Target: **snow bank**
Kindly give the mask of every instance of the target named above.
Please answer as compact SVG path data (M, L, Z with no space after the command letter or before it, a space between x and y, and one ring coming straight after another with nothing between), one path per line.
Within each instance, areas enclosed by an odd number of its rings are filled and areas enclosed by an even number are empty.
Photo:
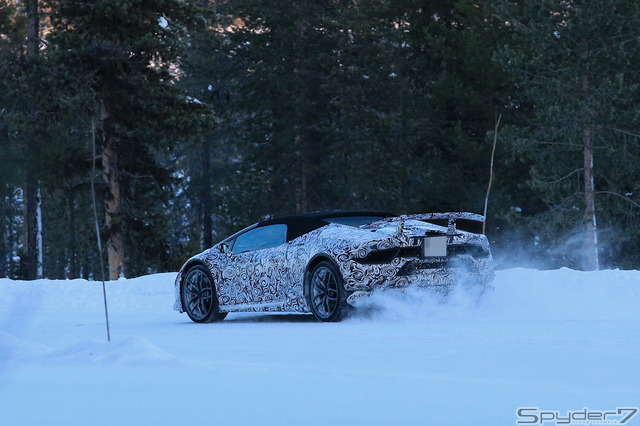
M0 362L11 360L25 360L52 363L144 364L163 362L175 359L174 355L166 354L142 337L129 337L109 343L98 338L107 337L102 283L83 280L40 280L29 282L0 279ZM106 283L107 303L111 321L118 321L132 314L142 315L160 311L171 312L175 273L166 273L131 279L122 279ZM71 328L82 329L87 323L93 326L101 324L105 331L93 336L79 335L79 340L67 346L61 346L57 336ZM42 335L40 341L33 342L16 337L37 323Z
M146 339L138 337L127 338L109 343L103 340L89 340L58 349L53 349L44 345L31 343L4 332L0 332L0 362L7 362L12 360L33 361L45 364L66 363L74 364L97 363L101 364L146 365L175 360L175 356L163 352Z
M640 320L640 271L609 270L593 272L576 271L565 268L559 270L547 271L530 270L518 268L498 272L495 292L480 312L490 318L497 313L498 318L513 319L592 320Z
M55 280L15 281L7 279L0 279L0 310L4 311L54 310L64 307L70 310L87 310L104 309L104 302L101 281L73 280ZM120 279L116 281L106 282L107 298L109 308L115 310L156 310L165 306L172 306L173 290L173 285L176 273L163 273L131 279Z

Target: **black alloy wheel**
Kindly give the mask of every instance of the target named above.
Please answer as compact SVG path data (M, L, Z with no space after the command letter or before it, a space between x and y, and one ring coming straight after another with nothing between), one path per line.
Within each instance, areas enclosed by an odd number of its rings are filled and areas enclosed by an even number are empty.
M181 296L184 310L192 321L198 323L203 323L221 321L227 316L227 312L218 312L218 302L214 283L210 273L203 265L195 265L188 270L182 283L181 292Z
M346 307L346 294L342 275L334 264L328 261L320 261L314 268L311 274L308 293L308 299L310 308L315 318L320 321L325 322L337 322L341 320Z

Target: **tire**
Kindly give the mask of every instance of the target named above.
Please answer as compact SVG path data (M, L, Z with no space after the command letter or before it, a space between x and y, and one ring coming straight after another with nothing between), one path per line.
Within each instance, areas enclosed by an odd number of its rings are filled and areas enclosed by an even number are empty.
M181 297L184 310L192 321L198 323L204 323L222 321L227 316L227 312L219 312L218 307L218 300L213 279L208 269L201 265L195 265L188 270L182 282L181 291Z
M309 306L314 316L318 321L325 322L336 322L341 321L346 309L346 294L342 275L334 264L328 261L320 261L314 268L310 275L308 287L308 300Z

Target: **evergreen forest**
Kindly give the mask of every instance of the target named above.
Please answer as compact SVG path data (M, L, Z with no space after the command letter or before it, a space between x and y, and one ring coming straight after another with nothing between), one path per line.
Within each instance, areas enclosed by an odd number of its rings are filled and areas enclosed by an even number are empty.
M571 268L585 270L640 267L640 2L623 0L92 0L0 0L0 276L21 279L100 278L102 257L110 279L177 270L187 258L234 232L261 219L299 212L360 209L390 211L399 214L455 211L486 212L486 229L498 267Z

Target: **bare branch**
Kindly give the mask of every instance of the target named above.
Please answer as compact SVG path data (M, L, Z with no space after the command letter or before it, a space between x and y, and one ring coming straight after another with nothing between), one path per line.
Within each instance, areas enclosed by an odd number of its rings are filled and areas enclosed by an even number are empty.
M621 129L609 127L610 128L606 128L609 130L626 135L631 136L638 138L640 138L640 133L637 133Z
M634 201L627 197L615 192L609 191L596 191L595 194L603 194L612 195L621 198L630 203L636 207L640 208L640 204Z
M553 184L558 183L569 178L573 175L580 172L584 171L584 168L580 168L574 170L568 174L555 180L551 181L543 182L545 184L549 185Z
M555 142L541 141L536 142L541 145L546 145L561 146L570 147L578 149L582 149L582 144L578 144L565 142Z

